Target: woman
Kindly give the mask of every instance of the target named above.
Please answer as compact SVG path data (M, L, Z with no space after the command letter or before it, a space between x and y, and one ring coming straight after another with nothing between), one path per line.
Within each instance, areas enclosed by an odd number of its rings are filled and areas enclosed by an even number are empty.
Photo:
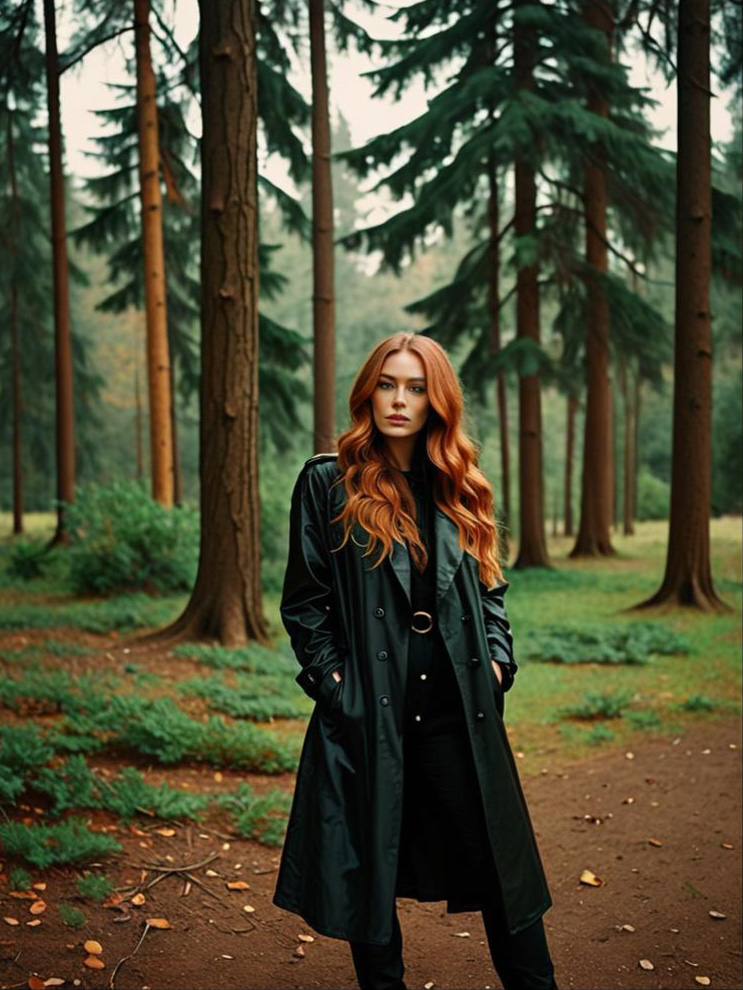
M292 493L289 554L280 612L301 668L296 680L316 703L306 731L273 902L302 916L317 932L348 941L361 990L405 988L396 896L447 901L448 912L481 910L493 963L506 990L557 987L541 918L552 902L503 720L504 697L517 670L503 597L508 586L499 567L491 485L476 465L476 449L461 428L463 401L457 377L444 350L431 338L403 332L385 339L371 352L358 374L350 395L351 428L339 437L337 454L318 454L304 464Z

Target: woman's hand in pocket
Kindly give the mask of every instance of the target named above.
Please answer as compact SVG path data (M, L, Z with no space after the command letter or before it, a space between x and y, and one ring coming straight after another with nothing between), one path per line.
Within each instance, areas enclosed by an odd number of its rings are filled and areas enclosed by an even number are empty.
M503 676L502 672L498 663L491 659L491 663L496 676L498 680L498 684L502 687Z

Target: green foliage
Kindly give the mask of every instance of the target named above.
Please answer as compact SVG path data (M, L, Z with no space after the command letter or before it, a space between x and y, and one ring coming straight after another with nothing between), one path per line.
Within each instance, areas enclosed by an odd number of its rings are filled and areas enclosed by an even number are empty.
M110 746L116 745L148 756L163 764L173 764L188 760L202 761L223 766L232 766L260 773L278 773L296 771L298 756L297 740L283 741L274 734L245 722L233 726L214 716L203 722L195 721L179 709L170 698L153 700L117 696L110 699L99 711L84 715L77 714L68 716L62 726L77 736L98 735Z
M70 585L74 592L109 593L143 589L150 592L188 591L193 584L198 561L199 523L196 511L181 505L167 510L151 497L144 484L137 481L119 481L107 486L93 484L76 492L76 501L66 509L72 544L67 550Z
M669 514L670 500L670 484L652 474L649 468L642 466L638 472L637 483L637 499L636 516L637 520L667 519Z
M623 718L635 728L647 730L656 730L661 728L663 723L661 719L657 713L651 710L638 710L634 711L628 711Z
M76 878L76 886L79 893L82 897L97 903L101 903L107 899L114 891L114 884L104 874L98 873L88 873Z
M686 700L678 706L682 710L696 713L705 712L709 712L719 707L718 703L703 695L695 694L686 699Z
M311 702L297 695L294 684L284 677L254 676L237 676L233 686L218 678L191 678L177 688L183 695L200 697L208 700L210 709L223 712L235 718L248 718L258 721L269 721L275 718L300 718L311 713Z
M174 608L179 606L170 599L154 599L143 593L113 597L95 604L45 605L26 604L0 605L0 629L16 629L75 628L89 632L106 634L114 630L125 632L164 625L173 617Z
M7 561L7 573L10 577L26 581L41 577L45 572L45 567L52 551L46 541L38 539L24 539L13 543L10 548Z
M581 719L617 718L621 716L624 708L628 707L632 700L632 693L628 691L619 691L615 692L585 692L582 704L574 706L567 706L560 711L563 716Z
M79 929L84 925L87 919L85 915L82 911L75 907L64 903L58 903L58 909L61 917L65 925L74 929Z
M246 838L252 838L269 846L281 846L285 831L286 819L291 806L291 796L280 790L275 789L261 797L256 797L246 782L241 782L237 790L231 794L219 796L214 801L231 816L240 835Z
M294 656L259 644L254 644L244 647L230 648L192 643L184 643L174 648L172 652L176 656L194 660L204 665L218 669L244 670L248 673L263 675L271 675L281 673L293 677L297 672L297 664Z
M549 625L534 629L521 646L521 655L525 658L545 662L568 664L645 664L653 654L685 654L689 652L688 639L659 622L634 622L621 625L584 623L578 626Z
M589 731L586 736L586 741L591 745L599 745L605 742L613 741L615 734L610 728L602 724L598 724Z
M40 824L26 825L15 822L0 824L0 840L7 855L20 858L41 869L56 865L85 861L92 861L121 851L121 845L108 835L90 833L81 818L69 818L62 823L50 825Z
M54 670L31 670L25 672L22 677L7 677L0 682L0 702L15 710L41 707L46 714L63 710L68 712L87 709L91 699L96 698L103 689L111 689L115 679L88 675L72 676L64 671Z
M9 889L16 891L27 891L31 886L33 879L30 873L24 869L20 868L10 870L8 875Z

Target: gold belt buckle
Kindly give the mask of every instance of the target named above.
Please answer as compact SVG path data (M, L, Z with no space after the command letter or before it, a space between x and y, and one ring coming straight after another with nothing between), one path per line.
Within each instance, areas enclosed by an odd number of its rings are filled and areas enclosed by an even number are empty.
M421 615L427 617L429 621L429 624L427 628L418 628L413 624L411 626L412 630L418 633L429 633L433 627L433 616L425 610L418 610L413 615L413 620L417 616Z

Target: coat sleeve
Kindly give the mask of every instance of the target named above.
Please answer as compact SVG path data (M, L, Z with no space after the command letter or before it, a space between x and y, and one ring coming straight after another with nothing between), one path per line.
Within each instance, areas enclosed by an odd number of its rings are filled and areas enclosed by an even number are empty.
M483 582L480 582L480 594L488 644L491 658L500 665L503 676L502 687L505 693L513 684L518 667L514 659L513 637L504 602L505 593L510 585L506 582L492 589L488 590Z
M327 500L327 490L317 466L306 463L300 473L292 492L289 529L289 549L280 608L282 622L289 635L293 651L302 667L296 681L310 697L316 700L330 695L336 683L331 671L343 667L344 660L334 636L334 601L324 508Z

